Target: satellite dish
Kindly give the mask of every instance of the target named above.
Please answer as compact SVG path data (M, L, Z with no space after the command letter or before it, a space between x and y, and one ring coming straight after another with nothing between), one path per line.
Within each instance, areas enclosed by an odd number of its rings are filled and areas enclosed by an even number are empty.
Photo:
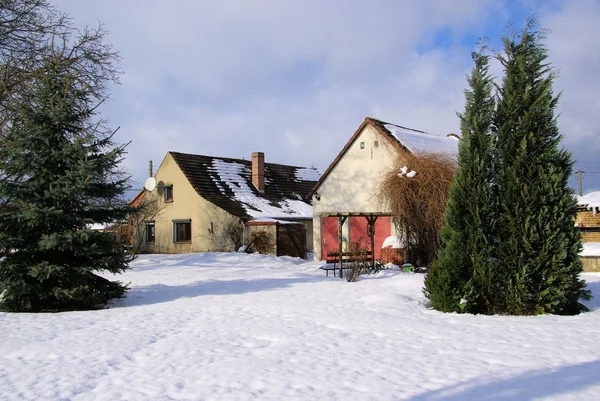
M151 177L150 177L146 179L144 186L145 189L151 192L152 191L156 188L156 182L155 178Z

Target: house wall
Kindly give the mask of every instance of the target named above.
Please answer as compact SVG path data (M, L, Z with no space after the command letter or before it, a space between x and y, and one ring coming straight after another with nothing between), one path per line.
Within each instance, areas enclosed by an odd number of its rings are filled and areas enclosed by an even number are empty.
M265 232L269 235L269 240L272 241L271 247L268 251L268 254L277 255L277 246L276 242L277 236L277 224L265 224L263 225L251 225L247 226L247 234L248 238L247 242L249 243L253 239L253 235L261 232Z
M303 221L306 225L306 247L307 251L312 251L313 249L313 219L309 220Z
M224 238L223 231L224 225L229 222L240 224L240 233L242 223L235 217L202 198L193 188L170 154L167 155L155 175L157 183L161 182L165 185L173 185L173 202L164 202L162 193L156 188L144 198L143 206L147 208L138 219L136 231L136 242L139 246L141 251L153 253L181 253L215 251L234 251L233 246ZM174 242L173 233L174 228L173 220L191 219L191 241L184 243ZM145 225L143 220L155 220L155 239L154 243L145 242Z
M584 242L600 242L600 213L598 212L595 213L591 210L580 208L577 212L575 219L575 224L581 228L582 240Z
M319 199L313 195L313 243L315 260L321 260L321 233L320 218L323 213L344 212L388 212L383 210L378 197L380 182L393 166L400 151L370 125L366 125L344 155L321 184L317 191ZM348 221L343 225L343 237L349 238ZM364 149L360 147L364 141Z
M600 272L600 257L594 256L587 256L585 257L581 257L581 259L583 267L583 271L586 272Z

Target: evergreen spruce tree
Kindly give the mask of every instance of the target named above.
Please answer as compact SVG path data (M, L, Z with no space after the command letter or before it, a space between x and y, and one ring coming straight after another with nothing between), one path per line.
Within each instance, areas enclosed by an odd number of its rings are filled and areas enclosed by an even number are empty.
M101 271L115 273L124 272L129 259L117 242L114 233L93 231L87 228L91 223L110 223L124 221L129 211L128 203L122 200L128 185L128 178L118 169L125 147L115 145L112 140L112 134L96 116L97 88L87 80L91 77L79 68L74 68L73 52L58 51L52 46L46 54L39 57L37 66L29 79L26 91L20 94L5 138L0 149L1 172L0 187L0 248L7 252L6 258L0 264L0 287L3 291L0 301L0 309L11 311L52 311L100 308L111 298L120 297L127 288L120 283L109 281L95 273Z
M552 84L555 74L547 59L547 50L541 42L545 34L537 28L536 20L531 19L519 34L503 37L504 53L498 56L505 70L505 75L499 95L500 99L494 124L497 131L500 169L498 173L500 222L499 226L498 271L505 286L505 312L512 314L538 314L542 313L575 314L586 308L579 303L579 299L589 299L590 293L584 289L586 284L579 277L582 267L578 254L581 248L580 234L573 224L576 208L576 201L566 181L572 172L572 161L568 151L559 147L561 139L554 114L559 98L553 95Z
M445 225L441 232L442 244L438 257L429 270L425 283L425 294L430 300L433 308L447 312L492 313L496 312L496 298L498 291L495 273L496 198L494 183L494 139L491 133L491 126L495 104L492 81L488 69L488 57L479 53L473 53L475 65L468 80L470 90L465 90L466 104L464 113L459 115L461 122L461 138L459 146L458 168L455 180L450 190L449 200L446 208Z

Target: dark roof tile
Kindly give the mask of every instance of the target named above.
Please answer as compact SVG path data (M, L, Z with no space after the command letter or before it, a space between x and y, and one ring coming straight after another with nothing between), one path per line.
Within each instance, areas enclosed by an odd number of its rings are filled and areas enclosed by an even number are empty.
M319 176L315 169L291 166L271 163L264 163L265 183L265 192L261 194L252 184L251 171L251 161L220 157L207 156L174 152L169 152L197 193L205 199L226 211L240 218L249 219L257 217L298 218L311 218L312 214L308 215L299 209L306 210L312 206L306 195L318 180L310 178Z

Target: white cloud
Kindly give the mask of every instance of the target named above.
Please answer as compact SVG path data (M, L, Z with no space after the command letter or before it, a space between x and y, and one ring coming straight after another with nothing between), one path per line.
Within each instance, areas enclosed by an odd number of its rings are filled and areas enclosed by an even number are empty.
M104 110L112 124L123 126L119 132L124 142L133 139L126 164L137 181L143 182L149 158L159 162L169 149L202 154L249 158L252 151L265 151L266 161L302 165L314 164L323 171L367 115L411 127L440 133L457 132L459 124L455 113L464 107L465 76L471 68L470 52L476 44L462 45L465 33L475 37L486 34L491 20L501 28L510 16L510 8L504 3L474 0L455 2L436 0L414 2L380 1L255 1L201 2L193 1L161 2L108 0L98 3L64 0L55 2L59 8L72 14L78 23L104 21L110 34L108 39L123 54L124 84L113 92L114 101ZM559 122L566 137L565 143L578 155L600 139L594 121L599 108L594 96L598 91L599 54L594 42L599 33L600 12L597 1L559 2L539 10L543 26L554 30L548 40L552 61L563 70L555 89L564 91ZM444 35L444 46L438 47L439 35Z

